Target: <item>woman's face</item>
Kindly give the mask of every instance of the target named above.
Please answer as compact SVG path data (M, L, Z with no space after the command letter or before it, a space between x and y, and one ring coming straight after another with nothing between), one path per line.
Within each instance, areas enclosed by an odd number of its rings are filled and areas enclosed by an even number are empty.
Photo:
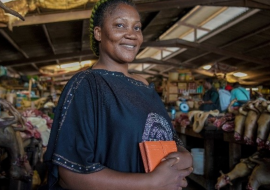
M141 26L140 17L136 9L129 5L124 4L120 4L111 12L105 13L104 23L102 27L95 27L95 37L100 43L99 47L100 57L101 58L109 63L113 62L118 63L127 63L132 62L135 58L143 41L143 38L141 30Z

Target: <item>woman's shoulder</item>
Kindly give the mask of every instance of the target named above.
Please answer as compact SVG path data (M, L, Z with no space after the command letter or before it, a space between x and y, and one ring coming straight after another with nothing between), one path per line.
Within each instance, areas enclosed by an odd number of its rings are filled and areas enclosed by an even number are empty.
M95 73L93 72L92 71L89 67L88 69L83 70L78 72L71 77L69 81L70 82L81 80L86 79L93 79Z
M145 85L149 85L149 83L146 79L141 76L136 74L132 74L131 77L132 75L131 79L132 78L145 84Z
M65 86L65 89L76 89L87 84L88 85L93 84L94 81L95 83L94 77L95 79L94 73L90 70L92 69L87 69L82 71L81 71L75 74L70 78Z

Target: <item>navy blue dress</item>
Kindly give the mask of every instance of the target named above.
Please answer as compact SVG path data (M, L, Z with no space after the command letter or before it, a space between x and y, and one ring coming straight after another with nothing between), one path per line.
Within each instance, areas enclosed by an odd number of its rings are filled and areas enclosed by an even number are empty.
M44 159L50 165L49 181L50 189L56 189L58 178L58 171L57 167L61 166L77 173L89 173L99 171L106 167L118 171L124 172L143 173L144 169L139 149L139 142L150 140L175 140L178 146L182 146L182 143L176 134L173 128L169 117L161 99L156 92L153 84L147 85L141 82L125 76L122 72L114 72L98 69L86 69L88 70L76 74L68 83L63 90L56 109L54 121L47 150Z

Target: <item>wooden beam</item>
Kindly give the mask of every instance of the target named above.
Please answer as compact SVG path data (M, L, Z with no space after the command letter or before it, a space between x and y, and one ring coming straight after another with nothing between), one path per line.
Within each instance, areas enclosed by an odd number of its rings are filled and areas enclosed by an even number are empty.
M246 7L250 5L251 8L270 8L270 6L266 5L262 5L261 3L252 2L247 0L170 0L166 1L162 1L145 3L140 3L136 5L139 12L151 12L175 8L175 7L182 8L191 7L199 5L223 6L242 6ZM78 20L89 19L91 14L91 10L89 9L87 10L73 11L58 13L38 15L25 16L25 21L17 21L13 24L14 28L16 26L35 25L49 23L69 21L74 20Z
M32 66L38 71L39 71L39 68L35 65L37 64L31 63Z
M15 26L35 25L49 23L60 22L76 20L81 20L85 19L90 18L91 12L91 10L83 10L81 11L76 11L72 12L72 11L67 12L50 14L42 15L34 15L25 17L25 21L17 21L12 25Z
M231 41L219 47L220 48L224 48L233 44L235 44L235 43L248 38L258 34L265 31L270 29L270 25L265 25L267 26L264 26L257 30L251 32L245 35L243 35L240 37L238 37Z
M178 67L181 65L165 61L155 59L151 58L144 58L142 59L136 59L131 63L128 64L137 64L146 63L150 63L160 65L173 66Z
M246 13L238 18L221 27L216 30L213 31L204 37L199 40L198 39L198 43L200 43L218 34L231 27L232 27L242 21L249 18L251 16L252 16L260 11L259 9L254 9L256 10L251 10ZM210 54L212 52L208 52L206 53L198 56L197 58L195 57L189 60L191 61L206 55ZM177 56L175 55L182 53L184 49L181 49L181 51L177 51L173 56ZM188 64L188 60L183 63L184 64ZM218 48L224 48L222 47L224 46L220 47ZM227 56L226 56L226 57L230 58Z
M183 44L185 43L179 44L177 41L177 39L172 39L170 40L155 41L145 42L141 45L141 48L152 47L175 47L188 48L193 47L189 44Z
M270 41L266 41L268 42L265 42L261 44L247 50L243 52L244 54L248 53L252 51L254 51L258 49L263 48L270 45Z
M186 22L180 21L181 22L177 22L177 24L189 27L194 29L198 29L209 32L212 30L199 26L195 26L197 25L190 24Z
M217 3L231 3L236 1L234 0L165 0L167 1L162 1L146 3L141 3L136 5L137 9L140 11L153 11L166 9L175 8L181 8L192 7L198 5L214 5ZM244 0L240 0L238 1L242 1Z
M249 33L233 40L221 46L218 47L221 48L221 49L227 47L240 41L248 38L253 36L270 29L270 25L267 25L255 31ZM212 52L208 52L203 54L202 54L196 57L190 58L192 59L187 60L182 63L183 64L189 63L189 62L204 56L209 54ZM223 60L231 58L226 56L225 56ZM250 51L252 50L247 50ZM254 48L253 50L255 50ZM246 61L245 63L247 63Z
M198 48L207 51L222 55L232 57L243 60L256 63L259 64L265 64L269 65L270 63L269 61L267 61L259 59L246 55L242 55L241 53L237 53L225 50L205 44L200 44L195 42L191 42L181 39L171 39L173 40L168 40L149 42L147 42L143 45L147 45L149 47L165 47L163 46L172 47L177 47L194 48Z
M55 49L53 45L49 34L47 28L45 24L42 24L42 27L48 42L53 52L54 55L55 53Z
M253 0L253 1L263 4L270 5L270 1L268 0Z
M154 22L158 15L158 12L156 13L155 14L151 20L151 21L146 24L145 29L144 27L142 33L143 31L143 33L147 31L148 29L149 31L149 29Z
M159 72L161 74L162 74L171 70L175 68L173 67L168 67L168 68Z
M190 62L197 59L205 56L209 54L210 54L210 52L206 52L206 53L201 54L197 56L191 58L183 62L181 62L181 65L188 65L189 63Z
M32 63L37 63L35 64L41 63L53 61L60 60L69 59L71 58L86 57L86 56L91 58L92 59L97 59L97 57L89 50L90 51L85 51L79 52L69 53L45 56L39 57L35 57L27 59L18 60L10 61L6 61L1 62L1 65L4 66L13 66L13 67L17 66L28 65Z
M264 4L257 2L256 2L253 0L237 0L233 2L217 2L212 5L217 6L227 6L242 7L246 7L260 9L270 9L270 5L268 4Z
M249 11L248 11L244 14L238 18L237 18L226 24L220 27L208 34L204 37L203 37L197 42L202 42L222 32L229 28L234 26L235 25L252 16L256 14L261 11L258 9L253 9Z
M0 29L0 32L5 39L18 51L26 58L30 58L29 57L16 43L3 29Z

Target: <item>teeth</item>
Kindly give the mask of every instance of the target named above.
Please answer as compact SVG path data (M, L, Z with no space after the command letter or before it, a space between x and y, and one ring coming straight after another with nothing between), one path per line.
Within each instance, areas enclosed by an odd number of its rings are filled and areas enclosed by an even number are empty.
M136 46L128 45L123 45L129 48L134 48Z

